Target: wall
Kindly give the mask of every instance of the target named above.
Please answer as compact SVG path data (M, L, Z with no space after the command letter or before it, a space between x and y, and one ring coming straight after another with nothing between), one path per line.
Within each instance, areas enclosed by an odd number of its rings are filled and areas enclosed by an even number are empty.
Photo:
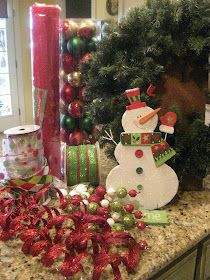
M126 14L130 8L132 8L138 6L143 6L141 5L145 4L146 0L120 0L119 3L119 7L121 8L119 12L120 17L122 15L126 15Z
M31 71L31 60L30 39L30 34L29 7L36 2L33 0L21 0L19 1L18 2L19 16L20 34L20 38L19 38L21 46L22 64L23 87L24 96L25 108L25 122L28 123L32 123L32 92ZM51 0L38 0L39 3L53 4L57 1Z
M94 9L95 15L93 16L97 19L102 20L113 19L117 19L117 18L112 16L107 13L106 8L106 0L95 0L95 5Z
M118 16L114 17L108 14L106 10L106 0L94 0L96 1L92 1L92 2L95 6L93 10L93 16L97 19L103 20L108 19L116 20L120 19L120 17L125 15L129 9L130 8L143 5L146 1L147 0L119 0L119 3Z

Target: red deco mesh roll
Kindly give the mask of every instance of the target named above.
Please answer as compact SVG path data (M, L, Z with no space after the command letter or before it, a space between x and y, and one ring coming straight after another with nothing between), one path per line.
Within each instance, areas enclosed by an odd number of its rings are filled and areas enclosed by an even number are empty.
M32 45L32 60L33 82L33 86L34 92L33 97L34 119L35 124L42 126L44 151L50 168L51 174L60 178L60 135L59 112L59 21L60 9L58 6L50 5L33 5L31 8L31 15L32 29L31 33Z

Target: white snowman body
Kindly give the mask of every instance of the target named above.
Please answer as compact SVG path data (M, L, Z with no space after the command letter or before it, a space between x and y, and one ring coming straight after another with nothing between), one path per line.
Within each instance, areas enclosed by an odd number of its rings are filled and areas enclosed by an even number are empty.
M162 164L160 167L156 167L150 146L126 146L119 143L118 144L115 150L115 157L119 164L119 165L112 169L108 175L106 182L107 189L112 188L116 190L121 187L125 187L127 190L136 189L138 185L142 185L142 189L135 199L132 198L132 203L145 209L156 209L161 207L170 202L177 192L179 182L176 174L173 169L166 164ZM126 110L122 118L122 124L123 128L126 133L142 133L153 132L157 125L158 117L156 114L143 124L139 124L139 120L146 115L154 111L152 108L146 106L136 109ZM136 150L141 150L142 156L137 158L136 154ZM143 172L139 175L137 171L138 166L142 168Z

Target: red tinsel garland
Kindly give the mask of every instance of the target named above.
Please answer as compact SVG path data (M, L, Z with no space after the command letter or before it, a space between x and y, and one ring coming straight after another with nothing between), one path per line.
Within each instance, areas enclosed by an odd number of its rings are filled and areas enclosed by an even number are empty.
M136 242L129 232L113 232L106 219L100 216L88 214L84 204L84 212L76 210L71 213L62 212L67 210L69 205L79 206L82 202L81 197L77 195L66 199L58 189L49 185L45 185L38 193L31 195L24 189L16 187L21 195L17 198L0 198L0 239L4 241L19 237L23 242L22 251L26 254L30 254L33 256L37 256L42 253L43 255L41 261L45 267L50 267L54 263L59 256L63 255L64 259L63 263L60 268L60 271L65 277L72 276L83 269L81 262L85 257L91 257L93 262L93 269L92 280L98 280L104 269L110 264L113 270L115 280L122 280L119 268L120 263L124 264L128 273L133 272L139 261L140 257L140 251L148 246L145 241ZM60 205L56 208L43 205L39 203L40 198L49 190L49 187L58 193ZM127 247L127 253L114 253L110 252L110 247L115 244L122 244ZM0 193L11 192L13 188L8 186L0 190ZM72 220L72 226L66 226L64 222ZM89 227L96 224L97 229L90 231ZM54 235L50 230L54 228ZM90 243L93 247L90 251Z

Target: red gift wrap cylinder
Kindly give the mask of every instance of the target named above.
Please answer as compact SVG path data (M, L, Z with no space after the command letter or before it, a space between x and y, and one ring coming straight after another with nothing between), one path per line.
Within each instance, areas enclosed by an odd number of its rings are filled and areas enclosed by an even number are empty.
M59 22L60 10L59 6L53 5L33 5L31 8L31 16L32 28L31 32L32 46L32 61L33 81L34 97L33 95L34 118L35 124L42 126L44 152L48 162L51 174L58 177L61 176L60 144L59 99Z

